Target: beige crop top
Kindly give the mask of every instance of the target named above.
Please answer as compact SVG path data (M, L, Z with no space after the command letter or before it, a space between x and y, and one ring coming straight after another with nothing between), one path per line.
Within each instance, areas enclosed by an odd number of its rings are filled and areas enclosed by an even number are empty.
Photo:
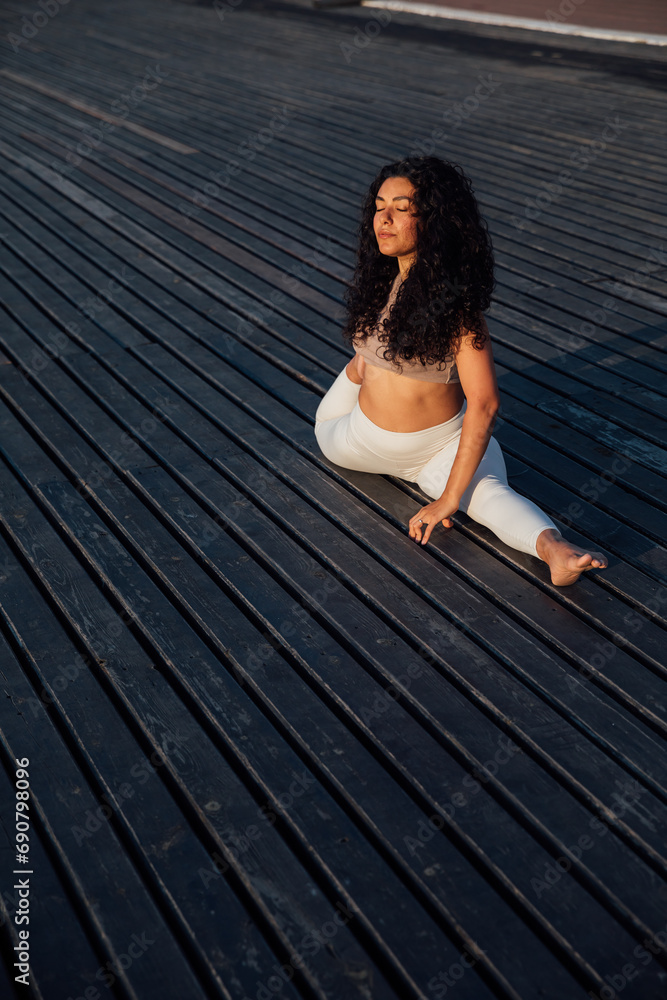
M401 361L402 370L394 363L384 358L383 353L387 345L380 342L378 335L382 321L386 318L396 298L401 281L400 271L393 283L386 303L378 318L377 324L366 339L357 343L353 339L353 345L356 353L360 354L369 364L402 374L406 377L418 380L441 383L460 382L455 359L453 354L448 355L445 361L429 365L424 365L419 362Z

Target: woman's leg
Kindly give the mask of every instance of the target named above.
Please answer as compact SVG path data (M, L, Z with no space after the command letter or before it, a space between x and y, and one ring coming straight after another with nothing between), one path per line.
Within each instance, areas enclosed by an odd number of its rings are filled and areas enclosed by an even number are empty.
M495 438L491 438L486 451L471 483L461 499L460 508L476 521L488 527L504 542L514 548L535 556L549 565L552 584L564 586L574 583L585 570L606 567L608 561L602 553L579 548L565 540L552 520L533 502L517 493L508 485L505 464L500 447ZM458 436L448 442L439 453L422 468L416 481L428 496L437 499L442 495L458 448Z
M344 368L323 398L316 413L315 434L321 450L330 461L347 469L394 475L417 483L429 497L437 500L443 493L457 452L465 405L457 416L439 427L411 433L393 433L377 427L363 414L358 405L360 385L352 382ZM489 528L506 544L537 557L549 565L553 584L563 586L575 582L585 569L605 567L608 563L601 553L589 552L572 545L563 538L552 520L531 501L517 493L508 485L505 464L498 441L492 438L472 481L461 499L460 509ZM418 453L432 456L423 463ZM439 446L444 434L445 444Z
M353 382L347 375L347 370L343 369L321 401L316 412L315 435L320 449L327 459L337 465L351 470L378 473L393 471L385 458L378 455L364 430L372 430L372 426L362 414L358 406L358 398L361 385ZM369 427L357 425L367 423Z
M320 402L315 415L316 424L350 413L357 403L361 384L355 383L347 376L347 366L339 374L330 388Z
M363 412L358 403L360 384L354 383L343 369L321 402L316 413L315 434L321 450L330 461L347 469L378 474L387 474L414 481L421 468L441 450L443 442L460 429L465 407L452 420L437 426L414 432L394 432L378 427Z
M537 539L544 530L558 531L554 522L531 501L517 493L508 484L505 464L500 447L495 438L491 438L485 453L471 482L461 499L459 509L478 522L488 527L504 542L514 548L538 557ZM460 434L444 446L441 452L428 462L421 471L417 482L427 495L435 499L439 498L444 490L457 452Z

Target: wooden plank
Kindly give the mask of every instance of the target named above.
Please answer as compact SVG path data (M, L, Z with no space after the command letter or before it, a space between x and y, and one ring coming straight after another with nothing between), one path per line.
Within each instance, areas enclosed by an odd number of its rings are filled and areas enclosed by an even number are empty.
M40 254L37 256L36 261L38 264L41 275L49 274L49 259ZM52 279L58 286L63 291L67 286L67 281L71 281L65 273L61 269L61 273L57 273ZM554 458L558 461L558 456L552 453L552 457L549 461L549 466L551 469ZM143 318L143 323L146 323L150 325L150 317ZM16 246L16 242L14 238L13 245ZM18 276L17 280L21 280L20 276ZM190 354L186 347L186 352ZM252 366L256 369L256 364ZM607 579L609 574L604 578ZM173 344L173 336L171 339ZM577 509L581 509L580 505ZM552 475L554 470L552 468ZM206 367L205 363L203 367Z
M162 135L151 129L147 129L135 122L113 115L50 86L46 87L40 84L31 77L4 68L0 70L0 74L8 77L23 86L29 87L65 103L78 110L117 127L121 126L141 134L159 144L168 145L173 149L183 154L192 154L199 151L193 148Z
M250 704L243 708L234 704L235 698L233 692L230 688L226 692L219 676L215 684L214 704L217 716L222 711L223 715L228 717L228 725L232 726L232 720L242 718L248 715ZM351 855L352 847L356 839L348 829L342 841L343 831L336 831L332 824L332 816L333 804L322 802L318 809L313 800L313 796L310 792L307 797L309 801L302 804L309 814L315 815L325 809L330 818L329 835L336 844L335 836L339 838L337 843L344 843L344 847L337 847L337 850L343 852L349 864L353 864ZM155 621L155 627L159 628L159 613L156 609L149 612L147 607L154 608L157 596L152 593L154 589L149 581L144 580L141 584L141 593L148 596L144 596L149 605L144 609L143 622L145 631L152 632L151 621ZM205 669L200 648L194 656L188 649L189 644L185 635L181 634L170 638L169 646L175 645L187 659L194 660L194 665L189 669L193 670L193 679ZM295 878L284 861L281 866L284 876L277 881L276 888L279 884L280 900L293 895L296 886L300 885L301 881ZM211 776L208 774L206 787L209 795L228 803L240 800L238 791L217 792L211 784ZM363 870L367 871L366 878L371 879L374 885L386 885L389 892L389 877L386 871L381 874L373 872L369 865L369 859L365 856ZM276 859L276 845L263 847L263 841L259 846L255 843L252 854L256 865L266 850L266 857ZM245 635L244 643L247 653L252 654L257 647L262 645L261 640L247 641L247 624L237 630L239 635ZM195 739L191 727L186 730L188 734L187 747L187 753L189 757L195 753ZM267 746L271 747L272 754L267 758L269 762L276 756L276 742L275 735L268 738ZM198 684L200 696L209 702L213 693L211 689L202 689L200 680ZM226 642L231 640L230 628L231 622L227 614L223 619L226 624ZM443 944L439 944L437 948L432 950L432 957L441 960ZM69 512L69 521L76 512L71 497L66 506ZM408 899L393 898L392 905L402 907L407 904ZM244 830L249 828L249 824L233 821L233 829ZM373 977L375 988L379 989L380 983L378 970L374 970ZM50 500L57 502L57 492L52 485L49 491ZM338 946L345 950L350 961L353 954L348 944L344 949L342 940ZM284 761L279 767L277 763L272 766L277 769L277 774L285 774L285 766ZM106 533L98 531L97 526L93 523L93 535L101 537ZM191 774L188 779L188 785L192 788L198 783ZM313 890L311 886L308 890L308 896L311 900L309 910L312 910L312 899ZM271 806L275 802L274 797L270 793L267 801ZM287 615L287 605L279 611L282 616ZM172 720L176 718L175 709L168 713ZM203 762L207 755L203 753L199 767L204 768ZM455 959L457 953L452 950L451 961ZM159 641L163 646L165 641L163 635ZM261 748L263 744L257 742L256 749ZM284 911L284 904L279 904L281 911ZM82 519L79 534L85 522ZM127 582L123 592L128 593ZM228 808L226 818L231 819ZM153 631L153 638L157 640L157 635ZM49 483L52 483L53 477L49 476ZM284 912L283 922L288 915ZM136 672L136 667L133 663L133 672ZM263 877L268 878L268 870ZM123 570L124 575L127 576L127 570ZM276 782L272 780L272 784L275 788ZM164 711L160 711L160 716L164 715ZM391 802L391 796L385 800ZM112 580L115 574L111 572ZM330 970L327 976L332 976ZM299 700L303 701L303 694ZM89 546L91 540L87 539ZM106 556L107 560L109 556L107 552ZM294 705L294 699L290 699ZM371 975L370 970L367 976ZM154 714L157 709L153 709ZM437 968L432 971L436 972Z
M387 798L385 795L384 800L384 801L388 802L391 801L391 798ZM292 698L292 702L294 705L294 701Z
M63 394L61 393L59 393L59 397L62 398L63 396ZM183 465L183 464L181 461L179 464L179 467Z
M178 995L253 998L311 930L322 928L340 900L354 916L278 990L290 996L432 996L466 950L478 959L456 984L462 998L599 995L611 977L664 922L666 763L664 752L665 417L664 269L659 254L637 288L632 282L667 231L660 83L656 67L559 49L560 65L521 47L442 32L400 15L348 63L339 49L369 18L361 9L325 13L285 3L235 9L222 22L210 5L156 4L114 12L83 1L14 54L2 76L0 231L3 235L1 540L20 566L0 598L15 663L12 686L25 699L45 685L55 699L28 728L36 742L44 728L62 784L40 789L48 876L73 901L76 983L119 949L133 900L114 901L114 874L129 869L144 907L162 927L171 963L192 975ZM313 409L350 352L339 341L342 295L353 264L353 227L368 177L473 93L481 71L494 74L501 86L448 136L446 153L470 170L499 255L499 281L491 317L504 405L498 432L516 486L610 554L611 567L563 592L550 586L543 566L462 517L426 551L409 543L404 522L421 499L414 484L339 470L322 459L312 433ZM173 728L188 738L132 800L118 804L95 858L65 846L79 804L57 791L70 779L95 803L117 795L134 754L147 756ZM511 223L574 150L589 145L609 113L631 122L617 139L522 231ZM293 109L287 125L190 219L181 210L282 105ZM105 108L146 72L145 59L164 59L169 76L116 127ZM115 127L63 182L54 169L101 115ZM57 691L58 671L74 649L88 656L86 676ZM122 995L152 998L156 986L137 964L127 971ZM642 996L661 996L664 953L640 971ZM245 851L238 847L262 804L276 819ZM521 750L482 778L503 736ZM605 312L574 349L570 337L596 308ZM119 286L102 309L79 308L115 280ZM301 773L309 787L285 808L285 788ZM572 865L545 889L544 872L566 856ZM576 858L570 849L584 833L593 843ZM82 925L96 899L101 903L90 933ZM210 868L216 855L230 864L223 877Z
M182 933L187 930L187 939L180 935L179 947L187 952L201 939L201 944L196 945L200 960L217 955L217 993L221 988L221 977L228 966L232 955L236 955L235 974L249 991L257 975L267 975L276 956L266 957L263 971L253 962L253 968L246 967L246 949L252 946L248 939L241 950L247 916L238 904L234 905L234 895L247 904L252 901L251 912L266 936L278 945L278 957L286 961L289 951L285 949L285 933L296 935L293 943L295 947L310 925L313 930L323 925L337 911L322 899L322 916L317 923L317 897L321 895L310 881L298 876L285 855L277 870L272 865L262 874L261 856L275 861L286 849L271 827L254 838L252 852L248 855L234 844L243 844L243 833L258 821L259 811L251 795L243 802L243 785L231 772L224 774L218 748L199 733L192 717L186 722L182 707L166 683L140 681L141 675L156 668L149 660L144 667L134 654L129 660L125 671L110 659L104 667L112 673L117 691L136 719L141 719L146 736L149 729L161 733L157 741L153 732L153 753L162 747L160 776L171 775L172 792L183 809L183 798L189 801L189 818L203 844L194 847L182 831L182 824L174 805L151 801L161 789L162 782L149 782L142 776L156 770L149 758L144 768L129 768L129 762L142 764L144 760L139 747L130 755L120 751L118 740L110 738L112 732L127 733L129 727L117 723L104 738L101 731L94 748L99 756L101 746L107 747L103 770L114 769L127 784L129 774L139 773L135 784L142 784L141 796L126 796L118 791L121 781L105 785L106 794L116 801L121 795L123 821L142 831L142 836L150 837L150 826L157 823L158 828L149 843L160 844L168 832L175 836L174 843L152 851L142 864L142 876L147 883L151 881L146 862L159 871L164 894L173 906L175 900L188 895L185 888L196 874L200 876L196 894L178 904L194 921L192 925L183 924ZM210 919L210 904L215 896L220 896L228 881L232 883L218 904L230 933L229 952L225 955L219 929ZM309 900L308 920L304 920L303 905L294 907L294 915L302 913L296 929L289 930L285 899L295 894ZM342 926L338 939L339 946L357 964L362 956L344 940L348 933ZM216 878L215 864L211 865L211 857L224 859L218 862L229 866L229 874L223 883ZM43 535L40 540L45 557L57 555L53 542ZM73 829L80 830L87 812L77 802ZM105 838L96 833L84 841L84 855L88 845L103 848ZM85 693L78 680L68 688L70 712L72 695L83 698ZM345 974L342 967L337 974L328 962L326 975L345 983ZM323 996L307 967L302 974L316 994ZM265 923L269 910L283 915L271 928ZM168 665L164 660L171 644L162 635L162 670ZM25 529L36 535L35 515L26 520ZM219 711L224 695L219 682L214 700ZM109 701L95 698L96 712L107 709ZM379 970L363 974L372 976L379 990L381 981ZM205 669L201 648L195 660L198 669ZM65 568L68 561L61 548L57 564ZM215 755L218 761L215 769L207 768L205 762ZM99 867L86 865L88 878L93 877ZM65 600L63 609L69 618L73 611ZM90 605L95 606L95 592L88 594ZM105 534L94 524L92 531L101 537ZM201 872L211 873L211 878L201 880ZM382 995L391 996L394 992L385 987ZM237 713L236 718L247 716L247 709ZM94 891L99 893L103 887L97 884ZM266 802L274 804L270 792ZM240 892L239 878L246 889ZM199 925L206 920L209 930ZM201 827L208 827L208 838ZM133 616L128 605L128 620ZM49 693L53 698L53 688L48 686ZM217 803L207 809L205 803ZM132 897L136 907L137 901L135 892ZM157 974L152 968L153 983ZM311 963L317 968L321 960ZM98 803L92 802L93 813ZM275 751L275 735L271 744ZM245 811L245 820L239 816ZM209 905L202 906L204 898Z
M651 634L651 626L649 626L647 630L643 630L642 635L642 640L645 641L650 638ZM243 393L243 397L247 399L248 397L248 390L244 388ZM568 641L568 645L572 639L572 635L570 635ZM619 657L619 661L623 659L623 654ZM656 642L660 643L659 641L656 637Z
M627 480L627 477L626 478Z
M132 756L123 759L122 749L130 735L125 726L117 726L102 739L102 729L84 708L85 723L77 732L76 722L65 738L76 746L73 756L63 748L61 737L46 711L48 706L61 706L60 690L77 665L74 651L53 616L48 624L44 622L45 603L27 581L22 568L16 568L12 587L3 592L3 627L9 627L19 643L35 652L25 655L23 670L39 683L38 694L16 668L8 678L16 708L3 715L3 738L12 755L25 754L31 761L31 799L33 836L49 843L49 861L36 845L36 862L41 858L46 873L35 870L35 895L44 894L36 909L33 972L45 995L105 981L104 969L109 961L114 976L131 993L146 994L149 986L165 967L173 981L195 991L199 988L182 953L169 948L172 937L168 922L159 914L118 838L114 823L96 817L101 804L85 760L89 752L83 748L82 735L104 756L115 747L119 774L128 781L128 764L143 760L136 745ZM49 946L50 924L62 908L63 931L69 925L63 895L71 900L79 920L82 911L88 916L84 929L96 955L75 936L71 943L77 978L72 979L72 966L53 959L59 936ZM87 673L93 659L81 664L75 682L66 683L70 703L97 683ZM34 523L18 494L8 493L4 482L5 511L16 521L18 510L23 510L25 523ZM142 950L126 973L122 958L135 932L142 942ZM97 718L111 707L105 700L97 706ZM39 552L42 539L36 531L31 544ZM43 661L54 685L45 680L39 661ZM61 885L53 884L53 868L60 871ZM105 788L112 802L119 792ZM44 546L42 559L48 559L49 548Z

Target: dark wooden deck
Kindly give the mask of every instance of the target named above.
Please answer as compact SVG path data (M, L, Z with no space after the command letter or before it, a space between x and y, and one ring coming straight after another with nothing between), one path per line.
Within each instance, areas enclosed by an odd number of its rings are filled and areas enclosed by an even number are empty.
M220 9L155 0L104 4L75 0L5 55L1 92L0 625L2 802L0 995L12 995L15 934L14 760L28 757L31 787L30 985L15 988L21 998L285 999L572 1000L593 996L656 1000L667 995L666 527L667 523L667 227L663 64L643 47L638 60L518 47L460 36L397 14L379 33L365 27L374 14L247 1ZM504 547L463 515L425 551L408 539L406 521L421 499L408 483L336 469L321 459L312 434L315 405L347 358L339 334L360 198L378 166L407 152L443 124L442 113L467 100L468 115L435 150L462 163L473 179L497 249L499 290L489 316L503 397L500 438L513 484L570 531L608 553L610 568L560 592L550 585L544 564ZM26 4L3 6L2 35L20 34ZM497 88L471 112L480 73ZM622 126L604 148L591 146L616 117ZM572 178L535 201L568 168Z

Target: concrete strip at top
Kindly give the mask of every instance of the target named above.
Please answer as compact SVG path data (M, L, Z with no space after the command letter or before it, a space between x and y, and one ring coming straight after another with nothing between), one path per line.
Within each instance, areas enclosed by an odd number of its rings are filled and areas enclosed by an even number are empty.
M667 34L661 34L572 24L566 21L543 20L499 13L441 6L437 4L412 2L412 0L361 0L361 5L371 7L381 7L386 9L469 22L561 34L662 46L667 46Z

